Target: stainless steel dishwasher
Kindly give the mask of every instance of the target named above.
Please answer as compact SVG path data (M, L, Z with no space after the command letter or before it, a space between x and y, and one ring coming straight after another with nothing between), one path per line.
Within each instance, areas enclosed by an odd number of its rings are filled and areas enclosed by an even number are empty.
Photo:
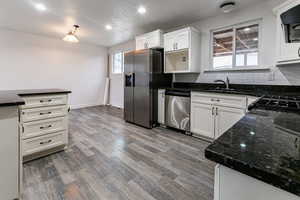
M185 131L188 134L190 134L190 104L191 106L190 97L190 91L181 90L175 89L167 89L165 95L165 126L170 127Z

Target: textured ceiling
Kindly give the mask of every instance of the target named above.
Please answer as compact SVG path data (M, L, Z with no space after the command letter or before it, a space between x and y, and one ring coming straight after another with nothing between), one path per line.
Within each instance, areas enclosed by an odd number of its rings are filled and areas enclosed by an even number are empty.
M0 28L5 28L53 37L62 38L71 29L73 24L78 24L82 27L78 33L79 38L83 42L99 45L110 46L132 39L136 35L159 28L164 29L169 29L176 26L180 26L194 22L198 20L220 14L218 7L223 0L6 0L1 2L0 11ZM248 5L263 0L236 0L239 8L248 6ZM42 3L47 6L47 11L43 12L38 11L33 7L37 3ZM144 15L137 14L137 8L141 5L145 6L148 12ZM113 30L109 31L105 30L105 24L112 24Z

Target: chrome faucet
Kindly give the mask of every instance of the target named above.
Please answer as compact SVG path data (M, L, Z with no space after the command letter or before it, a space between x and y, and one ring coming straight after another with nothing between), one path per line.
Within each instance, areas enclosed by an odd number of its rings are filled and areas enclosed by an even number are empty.
M216 80L213 82L218 83L223 83L226 87L227 90L231 89L229 88L230 84L230 81L228 77L226 77L226 81L220 80Z

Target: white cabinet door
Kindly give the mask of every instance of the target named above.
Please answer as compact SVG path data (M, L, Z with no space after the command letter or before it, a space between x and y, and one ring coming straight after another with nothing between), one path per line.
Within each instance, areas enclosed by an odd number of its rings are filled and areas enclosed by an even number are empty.
M142 36L138 37L136 39L136 50L140 50L145 49L146 45L146 38Z
M164 47L165 51L171 51L175 50L175 35L171 33L167 34L165 34L164 37Z
M175 46L176 50L180 50L189 48L189 32L187 29L186 31L180 32L176 35L175 44Z
M215 118L212 105L206 104L196 103L192 103L191 106L191 131L196 137L198 136L202 136L213 139L214 137L214 118Z
M218 106L220 107L216 107L215 128L215 139L217 139L219 137L229 129L241 119L245 114L245 110L243 109L226 107L222 107Z
M165 90L159 90L158 93L158 123L163 124L165 124Z

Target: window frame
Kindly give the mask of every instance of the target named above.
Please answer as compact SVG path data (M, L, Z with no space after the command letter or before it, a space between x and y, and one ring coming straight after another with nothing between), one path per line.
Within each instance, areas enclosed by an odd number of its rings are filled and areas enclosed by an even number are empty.
M210 70L208 71L228 71L243 70L264 69L261 65L262 35L262 19L254 19L256 20L252 20L232 25L210 30L210 44L209 42L210 48L209 68ZM237 66L236 63L236 39L237 29L247 26L251 26L252 25L258 25L258 52L257 50L258 56L258 61L257 65L245 66ZM214 33L222 31L229 30L230 29L234 30L233 31L233 43L232 62L232 66L230 67L224 66L224 68L216 69L215 70L213 61L214 57ZM244 62L248 61L246 60L246 58Z
M115 75L122 74L124 73L124 56L125 52L121 51L113 53L112 58L112 66L111 73ZM115 56L116 54L120 54L122 55L122 59L121 61L122 65L121 68L121 72L115 72L114 68L115 66Z

